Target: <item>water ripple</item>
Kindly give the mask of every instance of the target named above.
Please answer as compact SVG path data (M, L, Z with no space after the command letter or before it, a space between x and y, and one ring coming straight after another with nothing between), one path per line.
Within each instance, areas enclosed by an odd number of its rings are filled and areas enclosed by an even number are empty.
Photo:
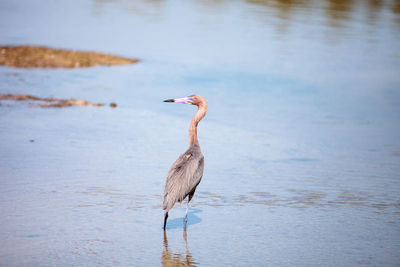
M209 192L198 192L195 197L192 203L192 207L210 206L211 207L236 206L257 205L263 205L272 208L282 207L297 208L332 208L344 206L357 207L364 207L376 210L375 212L382 213L392 212L396 214L400 214L400 200L384 201L371 194L363 192L344 191L336 194L329 194L325 192L313 190L309 190L287 189L285 194L276 194L265 191L257 191L247 192L240 194L227 196ZM76 207L81 208L89 208L99 206L110 208L121 207L134 211L144 209L162 209L162 197L160 194L144 195L136 195L116 189L103 187L89 187L84 190L78 191L75 193L88 196L80 199Z

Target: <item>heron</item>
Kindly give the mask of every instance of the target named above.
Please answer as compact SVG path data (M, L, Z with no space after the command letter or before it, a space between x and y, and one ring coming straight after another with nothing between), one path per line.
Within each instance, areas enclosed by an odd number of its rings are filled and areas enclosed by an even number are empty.
M181 202L188 196L185 218L184 216L184 230L186 230L187 218L189 207L189 203L193 197L196 189L202 178L204 167L204 157L201 152L200 145L197 136L197 127L200 120L206 115L207 109L207 103L203 97L199 95L191 95L191 96L180 98L164 100L164 102L170 102L196 105L198 109L191 122L189 129L189 148L174 162L169 171L166 180L164 192L163 207L165 211L164 218L164 230L165 232L168 217L168 213L173 207L176 202Z

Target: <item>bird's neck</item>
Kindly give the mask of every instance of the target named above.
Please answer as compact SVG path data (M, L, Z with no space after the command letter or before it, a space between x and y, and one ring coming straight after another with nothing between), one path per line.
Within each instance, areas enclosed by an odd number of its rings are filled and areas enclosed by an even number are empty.
M205 103L200 103L198 106L198 110L191 122L189 129L189 146L196 144L199 145L198 139L197 136L197 126L200 120L206 115L207 109L207 104Z

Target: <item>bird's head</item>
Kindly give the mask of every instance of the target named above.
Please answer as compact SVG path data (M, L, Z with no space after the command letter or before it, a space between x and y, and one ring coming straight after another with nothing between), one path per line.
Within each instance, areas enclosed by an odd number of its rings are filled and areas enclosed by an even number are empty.
M205 102L204 98L199 95L193 95L186 97L182 98L170 99L164 100L164 102L169 102L180 103L196 105L198 106L204 103L206 103Z

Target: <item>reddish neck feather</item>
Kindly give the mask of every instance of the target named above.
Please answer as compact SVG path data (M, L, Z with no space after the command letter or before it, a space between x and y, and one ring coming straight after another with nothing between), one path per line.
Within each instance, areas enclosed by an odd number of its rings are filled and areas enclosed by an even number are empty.
M197 136L197 126L200 120L206 115L207 109L207 105L205 101L201 101L198 105L198 110L191 122L189 129L189 146L190 146L194 144L200 145L199 144Z

